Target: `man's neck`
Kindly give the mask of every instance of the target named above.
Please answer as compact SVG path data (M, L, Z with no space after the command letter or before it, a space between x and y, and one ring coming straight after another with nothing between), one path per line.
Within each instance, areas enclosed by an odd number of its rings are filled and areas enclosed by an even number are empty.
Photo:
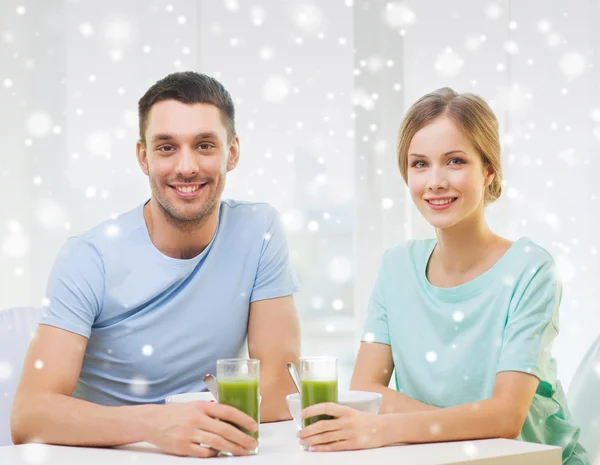
M218 224L219 208L218 204L206 217L196 222L179 223L170 218L153 197L144 207L144 217L150 238L155 247L163 254L175 259L190 259L196 257L206 248L213 238Z

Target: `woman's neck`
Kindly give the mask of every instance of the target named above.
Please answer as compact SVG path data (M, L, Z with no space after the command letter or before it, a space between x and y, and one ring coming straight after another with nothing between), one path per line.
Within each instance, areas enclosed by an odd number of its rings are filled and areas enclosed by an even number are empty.
M452 276L458 276L466 274L484 262L499 241L504 241L492 232L482 216L463 220L462 222L450 228L436 230L438 244L435 251L437 263L443 273Z

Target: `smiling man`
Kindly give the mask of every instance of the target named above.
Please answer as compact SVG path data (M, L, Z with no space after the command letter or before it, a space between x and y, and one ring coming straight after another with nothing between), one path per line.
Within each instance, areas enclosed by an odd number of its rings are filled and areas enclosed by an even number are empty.
M69 240L56 260L48 285L49 304L26 358L20 385L14 402L11 423L14 443L38 441L57 444L100 446L148 441L173 454L206 457L221 449L241 456L256 447L253 439L227 423L232 422L252 431L256 426L251 418L230 407L202 402L186 405L161 405L169 394L206 390L201 375L215 371L217 359L237 357L247 341L250 357L261 360L262 421L289 419L284 396L294 390L285 369L287 361L296 362L299 354L299 333L293 295L298 289L290 266L285 236L276 211L267 204L221 200L227 174L237 166L241 147L235 130L234 105L228 91L215 79L193 72L171 74L153 85L139 101L140 139L137 144L137 160L151 187L151 198L135 209Z

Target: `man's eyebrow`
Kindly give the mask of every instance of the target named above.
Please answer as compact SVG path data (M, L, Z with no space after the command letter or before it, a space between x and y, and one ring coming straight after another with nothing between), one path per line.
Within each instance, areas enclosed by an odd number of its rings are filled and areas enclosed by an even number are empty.
M165 133L158 133L151 138L152 142L169 141L174 140L175 136L171 134ZM195 140L202 139L217 139L219 135L213 131L205 131L207 132L202 132L195 135L194 138Z

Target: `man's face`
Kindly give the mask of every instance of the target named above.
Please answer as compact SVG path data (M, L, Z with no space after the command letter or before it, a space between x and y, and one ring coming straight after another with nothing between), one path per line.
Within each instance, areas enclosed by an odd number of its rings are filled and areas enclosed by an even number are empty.
M239 153L239 141L237 137L229 142L227 130L223 124L220 111L215 105L201 103L187 104L174 100L165 100L154 104L150 110L145 134L146 144L139 142L137 148L138 160L142 169L149 179L153 197L170 219L181 226L194 224L200 222L218 206L225 185L226 173L234 168L237 164Z

